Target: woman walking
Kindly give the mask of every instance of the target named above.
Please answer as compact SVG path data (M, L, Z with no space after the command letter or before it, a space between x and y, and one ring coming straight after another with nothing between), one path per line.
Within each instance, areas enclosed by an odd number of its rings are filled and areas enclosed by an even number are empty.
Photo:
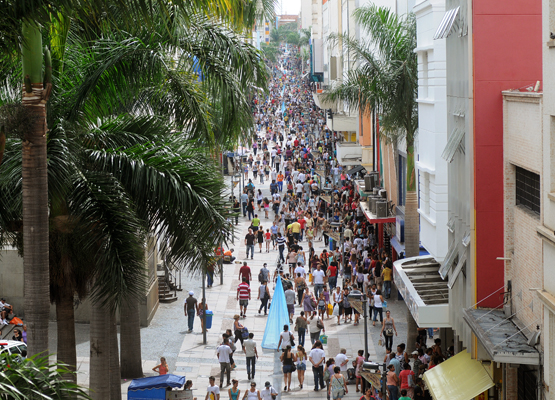
M238 380L234 379L232 379L232 388L228 389L229 400L238 400L241 391L242 390L238 389Z
M331 394L331 398L335 400L343 398L348 392L348 390L345 378L341 373L339 366L334 366L334 375L331 376L330 380L330 384L328 387L328 394L332 393Z
M299 305L303 304L302 303L304 293L307 287L305 278L300 274L302 273L297 273L297 275L294 281L295 288L297 293L297 300Z
M202 299L202 300L198 307L198 315L200 319L201 323L201 330L204 331L204 312L209 309L208 308L205 299Z
M301 311L299 318L298 316L295 323L297 332L298 334L299 346L304 346L305 342L305 339L306 331L308 327L307 317L305 315L304 311Z
M306 365L308 358L306 351L300 343L297 347L297 352L296 356L297 360L297 366L298 378L300 386L300 389L303 389L304 378L306 369Z
M264 310L264 315L267 315L268 303L271 298L268 286L267 287L267 282L268 281L264 280L259 287L258 298L261 302L260 309L259 307L258 313L260 314L262 310L263 308Z
M374 297L374 305L373 307L374 309L373 326L375 326L377 319L378 314L380 317L380 322L383 323L383 302L384 300L380 289L377 289L375 294Z
M393 335L394 331L397 336L397 331L395 325L394 319L391 317L391 313L388 309L386 312L386 317L382 323L382 327L380 336L384 335L385 343L385 347L392 349L393 339Z
M292 352L291 345L287 345L285 350L282 354L280 358L282 362L283 367L282 368L284 375L284 381L285 385L284 387L284 391L290 391L291 381L291 375L295 368L294 364L297 360L296 355Z
M233 323L234 329L234 336L235 334L234 343L238 341L240 341L243 348L244 348L243 343L243 337L242 333L244 326L239 322L240 316L238 315L234 315L234 325Z
M364 350L358 350L358 355L355 361L356 365L355 370L356 384L355 382L356 388L356 392L362 391L362 375L361 377L362 366L365 360L364 359ZM359 384L360 386L360 391L359 388Z
M250 387L250 389L246 391L243 397L243 400L262 400L261 397L260 393L261 392L256 389L256 384L255 382L251 382Z
M337 325L340 325L340 322L341 316L343 312L343 294L340 286L336 286L336 290L333 294L334 308L334 313L336 307L338 308L337 321Z
M257 233L257 239L259 246L259 250L261 254L262 252L262 245L264 242L264 231L262 226L260 225L256 233Z
M313 303L313 298L309 288L307 286L304 293L302 298L302 302L303 308L305 312L308 315L314 316L315 312L314 313L315 309Z

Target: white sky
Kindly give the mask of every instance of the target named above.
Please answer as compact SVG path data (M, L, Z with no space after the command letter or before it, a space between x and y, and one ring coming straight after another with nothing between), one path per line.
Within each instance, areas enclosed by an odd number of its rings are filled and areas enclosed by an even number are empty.
M277 0L276 14L280 15L281 14L297 15L300 13L301 5L301 0Z

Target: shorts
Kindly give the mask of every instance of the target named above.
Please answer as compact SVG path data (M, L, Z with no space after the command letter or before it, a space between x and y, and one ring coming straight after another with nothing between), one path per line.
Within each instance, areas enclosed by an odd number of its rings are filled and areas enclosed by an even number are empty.
M239 302L240 306L244 306L244 307L248 306L248 300L244 300L243 299L239 300Z
M346 308L344 308L344 314L347 315L352 315L352 308L350 307Z
M298 363L297 366L297 370L305 371L306 369L306 364L302 363Z
M283 366L282 370L284 374L288 373L292 373L293 371L293 365L283 365Z
M318 305L318 310L321 311L325 311L327 307L325 306L327 305Z
M288 313L290 314L294 314L294 304L287 304Z

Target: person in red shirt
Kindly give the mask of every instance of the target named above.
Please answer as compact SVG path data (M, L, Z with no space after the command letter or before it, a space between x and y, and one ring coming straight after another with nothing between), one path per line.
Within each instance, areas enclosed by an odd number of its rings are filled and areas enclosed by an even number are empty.
M294 145L296 148L299 144L299 143L298 139L295 139L294 141Z
M407 397L413 398L414 392L415 375L408 363L404 363L404 369L400 372L399 376L400 384L401 382L400 388L407 391Z
M247 262L244 262L242 267L241 267L239 271L239 275L238 279L241 280L246 280L247 285L250 285L250 282L252 278L251 271L250 267L247 264Z
M245 278L243 278L242 283L238 285L237 292L237 299L240 305L240 317L246 317L246 313L248 305L248 301L250 300L251 296L251 292L250 287Z
M334 291L337 284L337 262L333 261L330 265L327 270L328 278L328 283L330 287L330 291Z
M301 242L303 239L304 231L306 223L306 220L303 218L299 218L298 221L301 226L300 239Z

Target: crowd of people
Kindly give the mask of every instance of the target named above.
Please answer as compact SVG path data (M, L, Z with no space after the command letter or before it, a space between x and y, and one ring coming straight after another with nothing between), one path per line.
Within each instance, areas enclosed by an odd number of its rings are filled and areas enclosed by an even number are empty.
M431 399L422 382L422 374L453 354L452 347L443 353L440 342L427 348L427 329L422 329L409 357L404 343L394 344L397 328L387 304L392 289L393 267L390 255L379 243L377 227L367 220L360 207L361 198L355 187L354 180L337 160L333 143L336 135L326 128L324 112L314 105L310 84L301 79L300 62L293 51L281 48L280 62L274 68L268 96L254 99L254 114L258 134L251 144L252 153L243 164L239 163L235 167L243 174L246 184L239 198L233 198L235 209L251 222L245 237L246 259L240 269L236 298L241 312L234 316L233 329L225 332L216 354L221 366L219 388L211 376L209 390L220 393L221 388L233 385L228 391L230 399L237 400L240 392L236 381L231 380L230 372L236 367L233 357L239 341L246 358L246 367L251 387L243 394L246 399L271 399L277 392L267 381L265 390L258 391L254 382L257 353L254 337L239 321L247 316L249 303L254 295L260 303L254 312L267 314L277 279L281 280L291 324L283 326L278 345L284 377L284 393L291 390L292 378L296 370L299 389L303 389L305 372L310 364L314 377L314 391L327 388L328 398L341 399L348 391L347 383L354 382L356 393L363 390L362 365L368 356L362 349L351 361L343 348L335 357L327 357L322 343L326 341L326 323L359 325L361 312L351 304L351 294L366 294L372 323L380 329L378 344L386 347L387 393L389 400ZM259 253L276 252L277 263L274 274L265 263L257 274L258 288L253 290L254 273L248 264L257 249ZM369 387L360 399L384 399L381 387ZM231 263L235 258L231 249L223 253ZM264 196L261 185L269 185L270 195ZM326 246L320 253L314 249L317 242ZM194 315L196 304L189 300L190 313ZM334 240L338 233L342 234L342 242ZM304 340L308 332L311 345Z

